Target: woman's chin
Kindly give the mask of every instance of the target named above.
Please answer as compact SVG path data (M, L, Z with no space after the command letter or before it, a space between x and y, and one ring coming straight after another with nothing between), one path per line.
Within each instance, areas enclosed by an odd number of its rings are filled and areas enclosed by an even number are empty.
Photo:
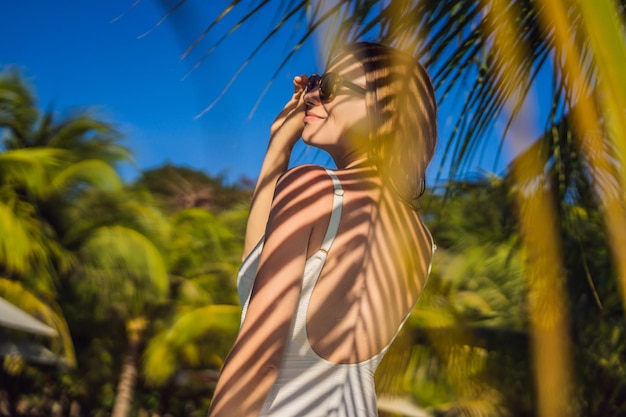
M314 135L307 135L303 133L302 137L302 141L307 145L313 147L324 150L324 148L322 144L315 140Z
M316 137L316 132L314 131L314 127L310 125L306 122L301 136L301 137L304 143L311 146L316 146L315 135Z

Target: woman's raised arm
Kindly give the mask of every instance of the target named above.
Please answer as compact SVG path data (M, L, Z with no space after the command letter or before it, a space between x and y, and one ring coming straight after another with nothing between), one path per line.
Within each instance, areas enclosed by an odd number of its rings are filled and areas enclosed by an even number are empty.
M332 182L323 168L312 166L302 166L291 170L281 177L270 213L265 242L247 311L238 336L221 372L209 412L209 417L257 417L278 375L293 319L295 315L300 292L310 236L316 221L327 222L329 217L332 204Z
M291 99L279 114L271 126L269 143L252 199L250 213L247 224L244 247L243 258L247 256L264 234L270 211L277 180L287 169L293 147L301 136L304 125L305 104L302 96L309 78L305 75L294 77L294 93Z

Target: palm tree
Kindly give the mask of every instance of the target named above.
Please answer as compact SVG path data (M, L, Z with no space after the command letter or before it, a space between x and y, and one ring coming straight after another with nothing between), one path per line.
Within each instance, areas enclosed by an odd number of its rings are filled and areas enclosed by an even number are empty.
M2 257L0 261L0 271L11 279L24 282L24 288L35 291L44 304L50 305L57 315L54 321L59 324L66 356L70 364L74 365L74 354L68 330L56 301L59 279L68 274L74 259L70 250L64 245L63 238L67 211L78 194L91 186L113 190L119 189L122 183L112 165L128 157L128 152L114 142L120 138L109 125L84 114L79 114L56 123L52 112L40 115L34 95L16 71L0 73L0 130L3 137L0 170L0 211L2 215Z
M234 278L240 261L243 234L238 231L244 227L248 212L247 206L237 205L229 210L216 214L200 208L194 208L178 211L170 217L171 233L168 243L167 253L173 282L172 309L171 319L163 323L159 332L150 340L144 356L144 372L149 383L162 386L178 373L195 369L212 369L214 374L220 368L239 327L240 307L238 303Z
M58 168L65 153L54 149L32 149L8 151L0 154L0 296L36 317L57 330L60 339L53 339L53 347L55 351L63 353L65 363L71 367L75 366L75 354L69 330L62 311L58 303L56 285L60 276L68 270L72 256L62 245L52 227L41 216L36 199L49 191L49 179Z
M76 200L72 214L72 225L65 234L66 244L75 251L77 260L70 279L75 292L81 295L83 306L89 306L96 319L108 321L110 325L123 324L126 336L126 353L121 368L112 415L118 417L128 416L132 402L134 387L138 373L138 363L145 337L158 313L159 306L165 303L170 286L167 264L164 258L162 245L169 232L165 218L150 201L126 191L112 193L93 189Z
M109 124L99 121L85 113L75 114L56 123L53 112L40 115L33 95L15 71L0 76L0 124L4 138L0 177L2 188L0 207L2 232L0 267L14 279L27 283L22 287L43 295L52 307L47 309L31 297L20 296L22 304L44 312L54 311L60 316L50 318L65 338L66 351L73 365L73 352L69 335L60 309L54 302L59 291L66 292L69 285L84 291L84 298L92 297L96 312L113 311L126 322L128 340L128 356L121 373L114 416L127 416L132 393L142 335L148 322L147 309L150 303L159 302L168 291L169 284L165 262L155 242L162 242L167 227L159 211L142 201L122 194L122 183L115 169L117 163L130 157L128 151L117 143L121 137ZM11 294L9 283L1 281L5 294Z
M0 211L2 215L2 224L3 232L0 239L2 269L8 272L13 271L18 274L27 275L34 261L47 258L38 254L58 251L52 248L57 246L53 236L46 232L46 228L41 226L37 217L37 208L29 197L45 193L49 185L49 178L51 171L59 165L64 153L58 150L33 149L9 151L0 154L0 181L1 190Z
M118 143L121 138L120 134L108 123L102 121L85 111L72 113L58 122L55 112L50 110L42 114L37 107L37 102L34 94L16 70L5 70L0 75L0 124L5 132L2 145L4 150L45 147L72 151L70 161L74 162L95 159L101 160L113 166L121 161L130 160L130 151Z
M201 208L191 208L174 212L169 219L159 209L169 198L158 194L156 199L139 184L123 192L109 193L96 190L83 194L76 200L72 212L72 225L65 234L66 244L78 253L78 262L73 277L78 292L94 305L96 314L110 316L125 323L128 344L112 414L117 417L126 416L130 412L135 382L139 373L138 362L143 350L144 359L143 375L148 383L159 385L169 382L176 371L186 367L218 366L238 326L239 309L237 305L233 282L241 249L241 235L232 232L232 224L244 224L247 211L242 206L216 214ZM208 356L208 361L198 360ZM147 350L142 349L147 341Z
M179 189L170 174L175 168L167 167L161 170L168 181L154 181L159 174L152 175L153 184L166 184L171 188L153 195L146 188L142 180L125 191L113 194L94 190L81 196L74 205L72 226L66 233L66 243L77 251L79 263L74 275L78 293L93 303L97 314L111 316L124 322L127 332L128 348L118 385L113 416L126 416L130 410L134 386L139 370L138 361L143 352L143 375L147 383L159 386L170 383L178 371L191 368L219 367L238 327L239 310L234 281L242 247L242 234L234 231L243 228L248 209L240 204L216 214L198 206L177 211L171 203L168 192L176 194ZM211 185L216 196L223 193L218 181ZM195 178L200 174L182 170L190 177ZM160 207L172 213L168 219ZM241 195L241 190L230 190L235 195Z

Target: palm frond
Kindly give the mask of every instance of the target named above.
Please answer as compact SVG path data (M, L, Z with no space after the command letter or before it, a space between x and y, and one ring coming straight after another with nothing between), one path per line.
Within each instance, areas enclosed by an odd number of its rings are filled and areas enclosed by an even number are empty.
M86 293L97 294L98 306L104 312L109 308L122 309L125 316L132 316L143 311L147 303L156 301L165 296L169 288L169 281L167 269L161 253L150 240L137 231L121 226L104 226L94 230L81 247L79 256L80 260L80 267L75 278L78 284Z
M156 335L150 340L144 354L143 363L144 373L148 382L157 385L162 385L178 370L191 367L196 367L203 362L202 357L199 353L199 349L205 339L216 332L235 335L239 327L240 307L229 305L210 305L201 308L180 313L175 317L172 325ZM213 363L213 367L220 367L222 363Z
M91 236L91 232L101 227L120 226L134 230L145 236L160 249L169 238L170 230L167 219L151 196L144 193L134 193L129 190L107 191L91 187L81 193L79 197L71 200L72 204L67 209L66 214L71 222L64 231L63 243L69 247L75 248L80 245Z
M226 17L241 0L233 0L203 31L189 46L183 53L181 57L181 61L185 59L190 52L205 38L218 23ZM266 2L255 7L249 15L251 16L258 12ZM248 19L244 17L237 26L239 26ZM210 49L213 50L219 45L220 41ZM205 55L207 56L210 55L210 52ZM174 9L171 10L173 13ZM167 16L163 17L166 18Z
M284 16L280 22L276 24L254 49L247 58L236 71L233 76L215 100L200 113L196 117L196 119L212 109L226 93L245 68L260 51L267 42L274 37L290 18L291 19L296 13L301 11L301 6L308 0L304 0L295 6ZM233 26L224 36L222 40L231 35L244 22L241 21ZM192 70L197 68L202 62L214 49L212 47L209 52L202 57L200 61L196 64ZM252 15L247 15L243 17L246 19ZM278 66L281 68L284 64L284 63ZM261 8L256 9L256 11L261 10Z
M20 76L19 72L13 69L9 69L0 73L0 129L8 129L9 135L4 139L3 148L10 149L21 146L17 144L26 142L29 132L39 116L39 112L35 106L35 98L31 91Z
M43 249L37 240L31 238L32 226L28 220L25 220L16 214L12 205L8 205L0 201L0 263L9 271L14 273L25 274L30 273L31 260L42 253Z
M69 157L69 152L60 149L42 148L28 148L26 149L16 149L0 153L0 180L2 184L12 184L18 186L24 186L30 191L36 193L40 193L47 189L54 173L64 165Z
M52 190L59 192L81 183L85 182L102 190L111 191L119 191L122 187L122 182L116 171L108 164L101 160L95 159L85 160L72 164L56 175L52 182Z
M54 291L54 286L58 275L68 270L71 257L61 246L56 239L55 235L47 223L38 217L36 207L30 203L22 200L15 191L8 187L0 187L0 263L5 273L19 277L24 280L37 284L33 286L41 293L49 294Z
M513 13L518 17L513 26L504 28L515 34L514 43L506 48L524 51L521 61L503 60L494 39L496 31L501 30L504 20L495 13L489 2L477 2L468 0L420 1L391 1L382 5L378 2L345 0L330 3L323 7L319 3L303 0L281 12L275 25L261 40L215 100L201 114L211 109L228 90L244 69L270 39L277 37L280 30L299 27L300 38L289 41L289 52L279 64L252 110L252 115L278 73L304 43L313 39L320 31L324 31L323 53L328 58L342 45L360 39L380 41L398 46L411 51L426 64L432 74L441 104L455 102L463 105L452 114L456 126L445 139L441 167L449 166L448 177L453 178L467 174L472 168L472 164L485 153L487 139L496 122L503 117L506 127L517 117L522 105L536 89L539 76L548 65L553 65L557 78L565 78L558 64L562 53L568 49L555 40L553 23L538 19L544 8L541 2L522 0L507 3L507 13ZM224 30L222 35L194 66L193 71L227 38L254 17L260 16L263 10L280 5L278 1L264 0L255 3L249 11L244 12L239 1L230 2L185 52L186 57L192 49L199 48L199 42L207 33L217 30L217 23L227 15L241 16L234 25ZM582 35L581 8L567 4L572 33L586 51L590 41ZM564 103L571 105L577 101L565 88L555 88L552 97L552 109L563 108ZM582 61L582 75L594 84L595 62L588 57ZM507 135L506 128L497 147L494 165L499 157ZM554 124L556 117L563 117L563 111L554 111L545 121ZM297 15L298 10L308 13Z
M113 166L121 161L132 162L131 151L120 143L121 135L111 124L100 120L85 112L69 116L59 122L55 122L46 129L41 125L31 133L37 140L38 146L43 146L70 150L75 162L90 159L99 159Z

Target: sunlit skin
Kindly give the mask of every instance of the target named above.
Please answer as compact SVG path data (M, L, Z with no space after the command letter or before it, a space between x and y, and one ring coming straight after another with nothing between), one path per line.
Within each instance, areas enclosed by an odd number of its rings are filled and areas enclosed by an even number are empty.
M367 115L365 100L361 94L342 88L331 102L321 103L317 87L304 94L308 76L294 78L294 94L272 126L270 142L254 195L246 235L244 259L264 234L265 242L246 317L217 384L209 416L257 416L278 374L298 300L305 261L320 248L330 218L333 195L332 181L323 168L311 165L301 166L287 171L289 156L296 141L301 137L306 143L328 151L337 166L336 173L344 190L343 211L338 233L312 297L307 314L307 331L310 345L318 355L334 363L356 363L371 358L390 342L403 319L414 305L424 285L432 252L430 236L415 211L392 192L383 188L376 170L366 159L363 140ZM360 63L349 55L332 64L328 69L365 88L365 75Z
M338 90L338 94L331 102L323 103L319 100L319 92L317 88L304 95L304 100L306 107L302 137L303 141L307 144L327 151L333 158L338 169L347 169L357 161L365 158L365 151L357 138L365 136L367 125L367 111L364 96L359 93L342 86ZM365 75L361 64L349 56L348 56L329 66L328 71L338 73L346 79L361 87L365 88Z

